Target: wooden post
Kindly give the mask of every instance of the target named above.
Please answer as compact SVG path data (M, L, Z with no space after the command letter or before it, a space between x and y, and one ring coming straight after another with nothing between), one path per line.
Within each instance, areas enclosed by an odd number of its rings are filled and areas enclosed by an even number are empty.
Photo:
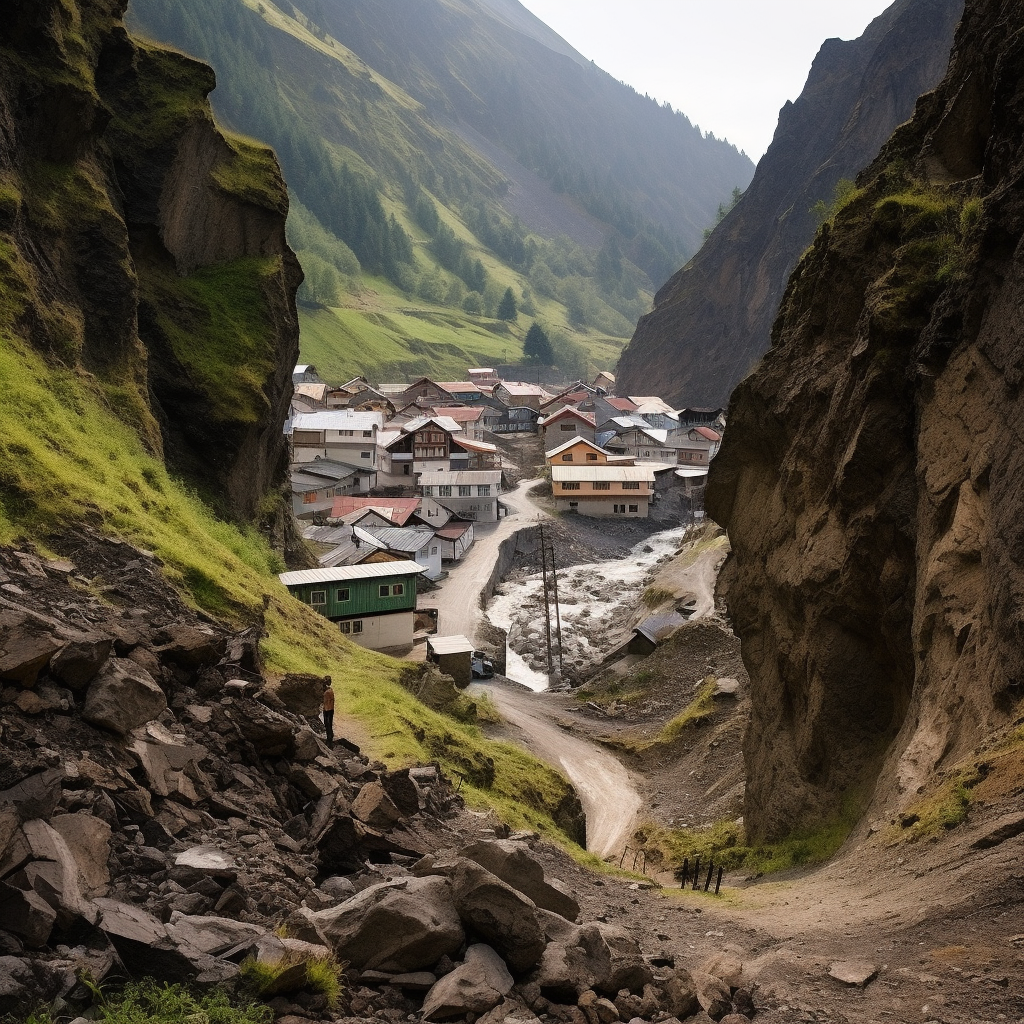
M717 878L715 888L715 895L718 896L723 876L723 868L720 866L718 870Z
M694 869L694 875L692 887L692 891L697 891L699 886L700 860L699 855L696 859Z
M688 858L684 858L680 883L680 888L685 890L689 872L689 862Z
M708 868L707 875L704 886L704 892L708 892L713 875L714 868L713 861L709 863Z

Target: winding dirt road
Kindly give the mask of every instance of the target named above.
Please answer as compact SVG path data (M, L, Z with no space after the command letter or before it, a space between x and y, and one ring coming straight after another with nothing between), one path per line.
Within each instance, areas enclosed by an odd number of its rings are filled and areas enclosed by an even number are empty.
M506 721L515 731L509 738L517 741L541 759L561 769L574 785L585 810L587 822L587 849L602 858L622 852L643 801L625 767L613 756L602 748L568 733L553 723L552 716L558 714L561 699L558 695L536 694L516 686L497 683L476 683L471 690L488 693Z

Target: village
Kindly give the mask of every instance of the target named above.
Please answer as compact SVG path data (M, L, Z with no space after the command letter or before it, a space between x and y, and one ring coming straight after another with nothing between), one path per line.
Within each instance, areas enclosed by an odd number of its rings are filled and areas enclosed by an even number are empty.
M425 656L439 662L462 686L491 670L473 635L482 580L493 572L500 538L520 528L516 523L545 515L585 517L592 526L647 518L670 508L660 519L666 528L701 520L707 469L720 448L725 424L723 408L672 408L657 396L616 396L614 376L603 371L592 381L555 385L511 379L530 367L468 369L465 381L417 380L410 384L372 384L362 376L335 387L321 380L314 365L295 366L291 412L284 429L290 440L292 507L304 537L318 554L318 568L283 573L280 578L293 595L338 625L339 631L360 645L400 656ZM438 601L419 599L436 590L448 598L443 622L438 622Z

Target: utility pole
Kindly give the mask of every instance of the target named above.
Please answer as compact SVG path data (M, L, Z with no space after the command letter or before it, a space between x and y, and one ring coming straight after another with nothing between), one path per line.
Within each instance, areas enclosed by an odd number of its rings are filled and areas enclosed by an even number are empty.
M549 680L553 672L550 618L550 601L547 571L546 544L543 524L539 528L542 564L542 582L544 595L545 617L545 629L547 660L547 669Z

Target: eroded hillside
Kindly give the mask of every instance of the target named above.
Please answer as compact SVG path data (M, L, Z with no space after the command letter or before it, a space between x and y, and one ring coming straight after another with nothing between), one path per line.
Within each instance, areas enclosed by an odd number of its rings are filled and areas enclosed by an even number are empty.
M1022 697L1021 526L1022 433L1020 307L1024 300L1019 247L1024 236L1024 63L1024 3L968 3L947 76L936 91L920 99L913 121L899 129L806 254L790 282L765 360L733 395L728 434L708 487L708 511L729 530L733 551L722 579L752 685L752 723L745 747L748 777L745 820L753 837L770 838L866 808L912 829L931 818L954 825L985 777L988 799L1020 799L1019 730Z

